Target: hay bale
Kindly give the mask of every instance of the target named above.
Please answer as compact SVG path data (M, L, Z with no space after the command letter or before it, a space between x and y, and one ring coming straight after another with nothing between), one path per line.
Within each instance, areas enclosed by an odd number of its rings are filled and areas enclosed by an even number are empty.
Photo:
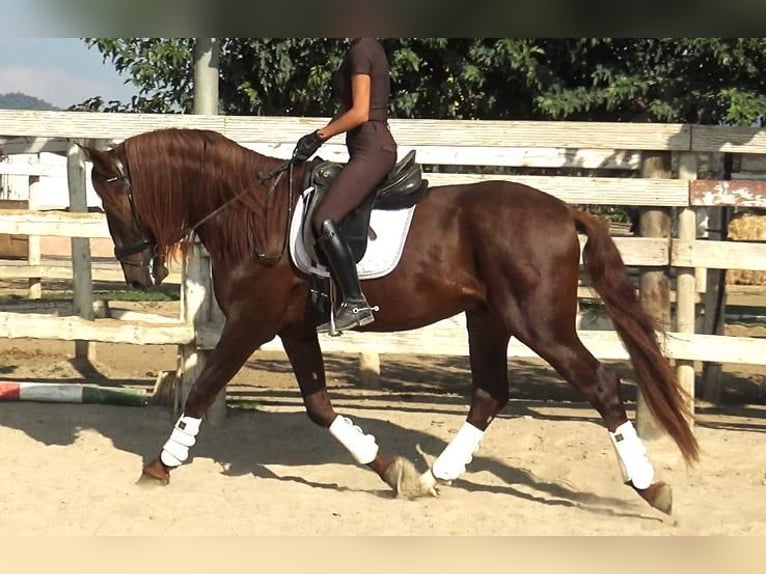
M728 227L728 237L732 240L741 240L762 241L766 242L766 213L753 211L738 213L733 216ZM726 275L727 284L734 285L766 285L766 271L738 270L727 270Z

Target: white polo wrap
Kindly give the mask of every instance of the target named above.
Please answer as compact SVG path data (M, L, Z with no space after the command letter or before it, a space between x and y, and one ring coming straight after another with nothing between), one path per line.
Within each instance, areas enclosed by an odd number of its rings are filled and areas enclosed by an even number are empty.
M632 423L628 421L618 427L614 433L610 432L609 434L616 451L625 483L631 481L634 486L639 489L647 489L654 481L654 469L648 458L644 444L638 436Z
M467 422L465 422L451 442L442 452L433 464L432 471L435 477L442 480L453 480L457 478L465 472L467 464L471 462L473 454L478 450L484 432Z
M169 467L176 467L181 465L188 459L189 453L189 448L195 444L202 419L194 418L182 415L178 420L174 427L170 437L163 447L160 457L162 463Z
M351 454L359 464L369 464L376 458L379 448L373 435L365 434L359 426L354 425L350 419L342 416L337 416L330 426L329 431Z

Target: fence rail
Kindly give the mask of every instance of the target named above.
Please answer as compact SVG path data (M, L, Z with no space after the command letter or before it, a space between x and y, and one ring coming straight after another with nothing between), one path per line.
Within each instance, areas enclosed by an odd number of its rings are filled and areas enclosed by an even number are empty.
M626 263L631 266L673 269L680 279L676 299L677 318L664 342L666 353L677 360L766 364L766 339L736 338L695 333L692 319L704 285L705 268L766 270L766 244L701 240L696 233L698 210L725 206L766 207L766 182L746 181L697 180L700 162L713 154L737 154L739 164L751 170L766 165L766 129L690 125L556 122L391 120L391 127L402 154L415 148L432 185L503 178L529 184L573 204L632 206L638 208L674 208L678 215L678 230L674 237L619 237L615 239ZM121 114L93 114L82 112L24 112L0 110L0 154L53 152L67 154L70 196L82 197L87 168L72 142L85 140L106 145L149 130L173 127L212 129L266 155L287 158L295 141L307 131L324 125L326 118L290 118ZM220 316L214 304L208 263L201 251L186 263L180 277L184 300L177 324L128 326L91 318L85 310L79 318L34 317L0 313L0 336L60 338L184 345L188 365L195 362L194 356L215 344L220 330ZM364 335L350 332L339 340L321 336L323 350L349 352L467 354L464 325L458 317L407 333ZM110 237L102 213L44 212L32 209L0 212L0 233L81 238ZM584 342L600 358L625 359L625 351L613 332L583 331ZM677 167L672 177L641 177L644 155L658 153L672 154ZM507 168L559 168L563 175L507 175ZM92 277L90 260L81 252L73 254L74 275ZM345 160L345 148L337 142L322 147L323 158ZM579 176L577 170L617 170L619 177ZM509 355L532 356L532 351L514 341L509 347ZM43 178L51 174L39 165L25 173ZM481 166L482 173L465 173L464 166ZM80 309L88 308L88 295L80 296ZM46 269L38 264L34 269L43 276ZM277 340L264 348L282 348ZM83 283L74 287L82 292L88 288ZM19 163L7 172L23 170Z

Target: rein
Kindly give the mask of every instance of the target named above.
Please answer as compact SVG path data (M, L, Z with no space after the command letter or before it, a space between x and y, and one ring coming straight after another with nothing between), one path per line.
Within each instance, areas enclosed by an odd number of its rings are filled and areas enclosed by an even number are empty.
M257 175L258 181L264 186L268 180L276 177L269 188L268 195L272 195L284 172L290 169L290 199L292 194L292 170L293 164L292 160L288 160L279 166L265 174L261 173ZM178 241L188 237L206 222L214 217L234 203L240 200L250 189L246 188L192 225L187 231L185 231L179 236Z

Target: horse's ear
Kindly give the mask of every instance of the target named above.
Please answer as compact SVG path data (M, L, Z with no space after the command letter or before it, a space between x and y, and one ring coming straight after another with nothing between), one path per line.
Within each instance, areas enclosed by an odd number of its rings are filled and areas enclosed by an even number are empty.
M92 162L94 161L93 157L99 153L96 149L78 142L75 142L75 145L81 149L85 155L88 160Z
M93 163L95 169L104 173L110 173L114 171L114 165L109 153L108 150L99 150L94 147L89 146L78 143L75 144L81 149L85 155L86 159Z

